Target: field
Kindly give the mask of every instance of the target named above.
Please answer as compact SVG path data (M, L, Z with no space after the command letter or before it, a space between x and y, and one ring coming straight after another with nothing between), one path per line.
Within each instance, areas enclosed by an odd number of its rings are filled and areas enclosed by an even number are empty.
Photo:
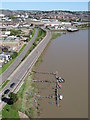
M10 80L6 80L0 87L0 91L4 88L9 81Z

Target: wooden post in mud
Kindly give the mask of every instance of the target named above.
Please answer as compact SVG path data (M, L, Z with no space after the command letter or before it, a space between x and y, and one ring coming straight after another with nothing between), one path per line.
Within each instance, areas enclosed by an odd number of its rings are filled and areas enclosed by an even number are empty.
M58 91L58 81L57 79L56 84L55 95L56 105L59 106L59 102Z
M55 93L56 105L59 106L59 102L58 89L58 81L57 79L56 82L56 86ZM56 76L56 80L58 77L58 72L57 70L55 76L56 74L55 78Z
M56 84L57 84L56 86L57 92L57 105L59 108L59 102L58 91L58 81L58 79Z

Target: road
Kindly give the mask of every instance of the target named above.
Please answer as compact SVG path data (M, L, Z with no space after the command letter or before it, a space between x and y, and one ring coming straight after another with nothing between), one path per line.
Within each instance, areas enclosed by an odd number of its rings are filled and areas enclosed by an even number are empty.
M7 79L13 72L18 66L23 58L25 57L25 55L30 48L34 42L36 38L38 33L38 29L35 29L35 33L33 37L25 47L23 51L21 53L15 60L8 68L7 70L6 68L6 71L0 75L0 84L1 84L7 80Z
M47 31L46 36L44 38L34 49L28 56L16 69L9 78L10 82L5 86L0 94L3 94L6 89L10 89L10 91L12 91L14 90L10 88L10 84L14 82L14 84L15 82L17 87L18 83L20 83L20 80L21 82L24 76L25 76L27 72L31 70L38 59L45 48L49 42L51 38L51 32L49 31ZM0 111L2 108L4 107L0 108Z

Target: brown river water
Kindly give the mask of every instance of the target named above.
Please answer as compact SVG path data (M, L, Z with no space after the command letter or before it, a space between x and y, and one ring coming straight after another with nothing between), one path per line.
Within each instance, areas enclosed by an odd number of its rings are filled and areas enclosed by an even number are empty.
M36 66L35 70L41 72L55 72L57 69L59 76L60 76L65 79L65 83L62 83L62 88L63 89L59 90L59 93L63 94L63 98L60 102L59 107L57 107L55 103L55 99L50 99L44 98L46 99L39 100L40 104L40 110L41 112L40 117L43 118L87 118L88 116L88 30L79 30L81 31L71 33L67 32L68 33L64 34L61 36L50 42L44 51L41 56L42 56L43 61L38 65ZM42 96L47 96L52 94L53 96L55 88L55 84L54 82L50 83L42 83L38 82L40 83L34 83L36 84L39 91L39 94ZM45 80L56 81L54 76L52 75L44 74L40 74L36 73L34 76L34 79L43 80Z

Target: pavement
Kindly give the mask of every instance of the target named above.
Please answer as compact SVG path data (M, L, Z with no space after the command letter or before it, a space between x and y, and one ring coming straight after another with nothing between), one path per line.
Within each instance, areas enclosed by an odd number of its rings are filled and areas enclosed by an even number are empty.
M23 58L24 58L27 52L30 48L34 42L36 38L38 33L38 29L35 29L35 33L33 37L25 47L24 49L20 54L15 60L8 68L9 69L4 70L6 71L0 75L0 84L1 84L7 80L7 79L13 72L18 66Z
M28 72L30 72L38 59L45 48L49 42L51 38L51 32L47 30L46 31L46 36L44 38L34 49L27 57L15 70L7 79L11 80L10 81L3 89L0 93L0 95L3 94L6 89L11 89L9 90L15 92L13 91L17 90L17 86L21 84L22 80L26 78L24 77L26 77ZM2 101L0 104L0 112L2 110L5 105ZM15 87L13 88L14 89L10 88L10 84L14 82L15 83Z

